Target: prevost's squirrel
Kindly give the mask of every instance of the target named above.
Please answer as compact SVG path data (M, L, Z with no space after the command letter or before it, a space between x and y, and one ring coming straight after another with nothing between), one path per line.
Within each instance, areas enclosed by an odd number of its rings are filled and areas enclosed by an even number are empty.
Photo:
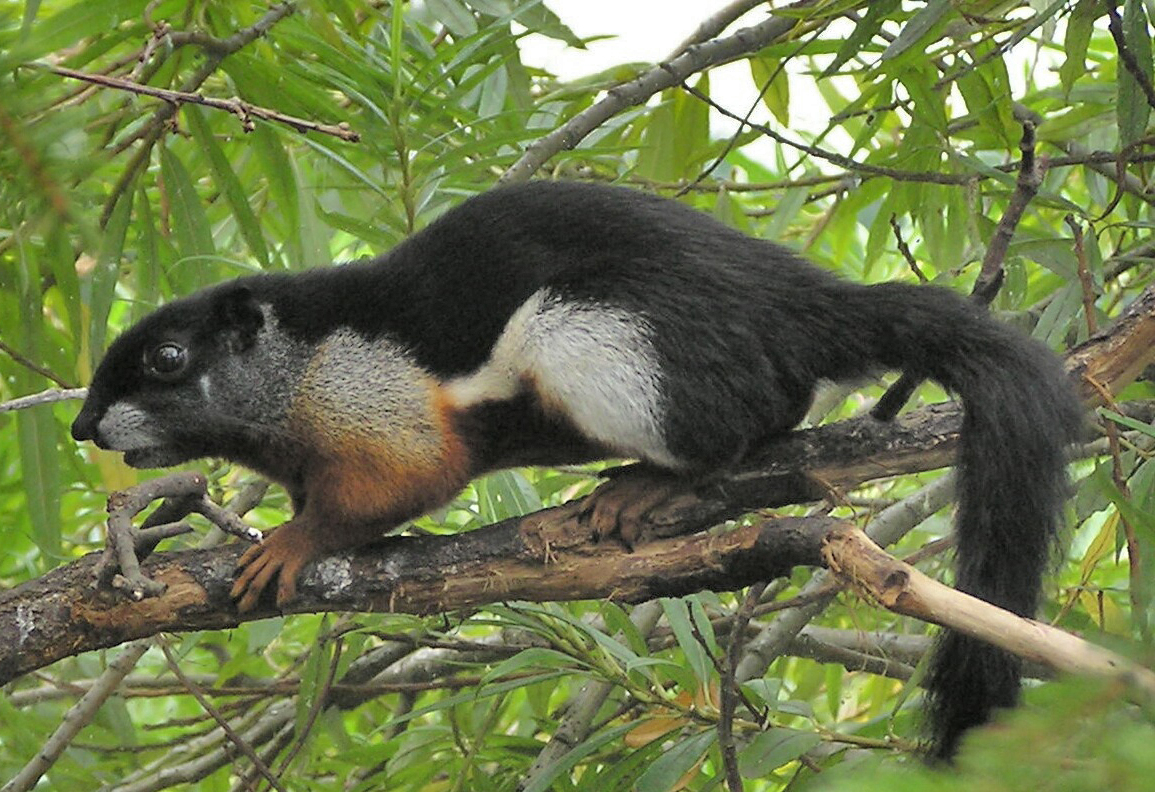
M296 515L244 555L233 595L246 610L276 577L278 603L292 599L301 567L322 555L374 540L383 529L439 507L478 474L510 466L559 464L608 457L636 458L653 469L691 476L732 466L753 447L796 426L806 412L817 381L857 378L882 365L935 380L961 397L965 410L959 456L958 587L1022 615L1033 615L1065 493L1065 449L1081 422L1081 408L1058 360L1040 344L992 319L971 302L941 288L890 283L866 286L840 280L771 242L750 237L680 203L633 190L577 183L543 181L495 189L468 200L389 252L373 260L295 274L258 275L224 283L162 307L116 339L95 374L84 406L72 427L73 437L121 452L132 467L162 467L209 455L235 460L285 485ZM941 642L929 678L937 752L949 756L963 730L1017 699L1020 664L1012 655L950 632Z

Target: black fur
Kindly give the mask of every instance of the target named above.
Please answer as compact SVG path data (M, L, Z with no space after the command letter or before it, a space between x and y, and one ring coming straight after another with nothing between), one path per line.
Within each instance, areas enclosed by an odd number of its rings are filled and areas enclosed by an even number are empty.
M241 342L258 326L236 289L273 305L280 326L305 348L314 346L337 326L347 326L368 337L387 335L403 341L421 365L443 379L473 372L483 363L510 316L531 294L545 286L564 299L612 306L635 315L651 339L660 369L667 448L691 469L705 471L738 461L751 446L789 430L803 417L819 379L854 379L881 365L936 380L959 395L966 407L959 462L958 587L1022 615L1033 614L1065 492L1064 450L1080 424L1080 406L1056 358L1037 342L997 323L969 302L946 290L897 284L864 286L839 280L772 243L750 238L676 202L629 190L570 183L538 182L490 191L466 202L377 260L299 274L253 276L174 303L133 328L113 346L95 378L89 400L73 428L77 439L92 438L103 407L143 387L138 370L143 345L173 331L198 340L205 355L221 350L219 306ZM936 754L949 756L963 731L1016 700L1020 668L1016 658L971 639L949 633L942 639L929 680ZM569 427L532 412L532 404L515 401L483 407L467 417L481 454L495 463L586 459L598 452ZM253 463L243 435L225 447L192 449ZM291 445L269 452L291 456Z

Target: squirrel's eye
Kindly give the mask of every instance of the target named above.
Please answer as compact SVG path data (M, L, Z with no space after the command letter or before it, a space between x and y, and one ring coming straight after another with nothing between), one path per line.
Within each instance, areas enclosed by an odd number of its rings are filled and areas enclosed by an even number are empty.
M188 363L188 353L184 347L174 342L164 342L146 351L144 363L149 372L163 379L169 379L182 373Z

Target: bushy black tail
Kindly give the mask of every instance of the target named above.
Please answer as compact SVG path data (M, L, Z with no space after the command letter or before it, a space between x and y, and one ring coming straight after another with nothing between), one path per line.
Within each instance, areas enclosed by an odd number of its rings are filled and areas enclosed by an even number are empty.
M1056 357L1042 345L1019 332L996 322L975 306L952 293L934 288L887 284L866 289L877 323L877 352L882 363L937 381L958 394L965 406L958 459L957 588L1020 615L1034 617L1044 574L1051 559L1062 507L1068 491L1066 449L1077 437L1083 414L1073 386ZM927 679L934 756L949 758L964 731L987 720L995 708L1013 706L1019 693L1021 666L1019 658L976 639L947 630L940 639Z

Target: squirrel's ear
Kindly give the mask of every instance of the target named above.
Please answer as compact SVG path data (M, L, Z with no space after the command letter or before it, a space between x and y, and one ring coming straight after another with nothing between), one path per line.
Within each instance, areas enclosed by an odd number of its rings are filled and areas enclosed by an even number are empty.
M254 342L257 333L264 323L264 315L249 287L241 285L234 285L223 289L216 297L215 312L220 328L228 333L235 343L241 348L246 348Z

